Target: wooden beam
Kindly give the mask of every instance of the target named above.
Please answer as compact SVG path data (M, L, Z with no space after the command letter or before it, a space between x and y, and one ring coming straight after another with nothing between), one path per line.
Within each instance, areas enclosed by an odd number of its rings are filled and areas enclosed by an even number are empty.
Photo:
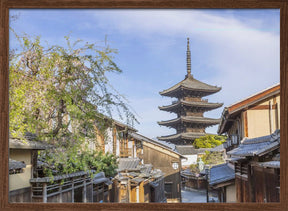
M248 122L247 111L244 111L243 115L244 113L244 137L248 137Z
M113 138L113 154L116 155L117 147L117 133L116 128L114 125L112 134Z
M266 110L270 109L270 106L268 105L256 105L258 106L254 106L250 108L248 109L250 110ZM275 104L274 103L271 107L273 108L271 109L276 109L277 105Z

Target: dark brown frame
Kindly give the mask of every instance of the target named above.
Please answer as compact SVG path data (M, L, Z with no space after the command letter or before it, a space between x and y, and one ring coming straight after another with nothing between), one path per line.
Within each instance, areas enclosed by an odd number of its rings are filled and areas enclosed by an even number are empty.
M0 72L0 168L0 210L21 210L69 210L73 209L98 210L133 210L137 209L142 210L232 210L241 210L250 211L257 209L262 210L288 210L288 176L287 167L288 163L286 158L288 149L287 145L288 119L288 65L288 1L286 0L182 0L41 0L0 0L0 13L1 17L0 32L0 63L1 67ZM152 203L146 204L115 204L111 203L105 204L73 203L67 204L56 203L54 204L18 203L12 204L8 202L8 119L8 55L9 33L8 27L9 21L9 9L13 8L129 8L133 9L138 8L164 8L168 9L177 8L228 8L226 9L249 8L276 8L280 9L280 41L281 45L280 50L280 58L281 110L281 150L281 174L280 178L281 182L280 203L236 203L229 204L219 203L167 204Z

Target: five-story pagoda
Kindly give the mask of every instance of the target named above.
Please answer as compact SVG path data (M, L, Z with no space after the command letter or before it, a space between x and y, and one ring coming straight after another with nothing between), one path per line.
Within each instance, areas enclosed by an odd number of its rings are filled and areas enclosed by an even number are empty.
M176 129L177 133L172 135L166 136L158 137L159 140L166 141L177 145L181 145L192 144L195 139L200 137L206 135L205 128L218 124L220 123L220 119L215 119L204 117L203 114L204 112L209 111L221 107L224 103L211 103L206 100L201 98L213 94L221 90L221 87L213 86L207 84L202 82L195 79L191 73L191 58L189 46L189 38L187 38L187 74L185 77L185 79L170 88L159 93L163 96L174 97L178 99L178 100L167 106L162 106L158 108L161 110L176 113L177 117L171 120L158 122L159 125L161 125Z

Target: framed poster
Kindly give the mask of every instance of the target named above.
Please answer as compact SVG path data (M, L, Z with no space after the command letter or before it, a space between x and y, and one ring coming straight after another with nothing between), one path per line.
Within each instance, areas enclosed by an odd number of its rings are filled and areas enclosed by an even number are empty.
M215 1L176 1L114 1L110 2L96 1L42 1L37 3L29 1L1 1L1 8L1 37L1 57L2 61L1 76L1 144L2 148L1 164L3 171L1 175L1 206L5 208L20 209L69 209L73 208L86 209L161 209L237 210L252 210L256 208L268 210L280 210L286 207L286 163L285 159L287 132L287 122L284 118L287 112L286 99L287 28L286 24L287 14L287 3L267 1L243 2ZM45 65L50 65L51 58L60 52L64 54L75 48L61 48L67 40L76 43L79 37L85 43L79 51L89 50L91 42L96 43L95 47L101 47L102 51L98 50L99 55L113 53L114 48L119 49L119 54L114 56L116 63L124 71L123 76L111 76L112 84L122 94L131 96L133 107L144 122L144 127L136 128L148 137L146 141L137 143L137 136L134 137L135 149L132 153L137 153L136 145L144 148L152 143L151 139L158 135L167 135L171 133L162 129L159 133L148 127L161 120L157 107L170 102L161 101L158 92L178 83L186 75L187 52L191 50L191 72L194 78L209 84L223 87L219 99L212 98L211 101L224 102L224 105L237 104L237 101L264 90L272 84L280 82L280 113L281 119L272 123L275 130L281 127L281 174L280 203L139 203L93 203L81 195L80 199L74 196L75 202L89 202L87 203L66 203L65 197L43 202L63 202L65 203L54 203L11 203L8 198L12 179L8 182L9 163L12 154L16 158L15 152L9 152L9 136L12 132L11 127L14 123L9 103L13 71L9 70L9 63L13 70L25 65L30 68L29 74L33 75L33 65L37 65L37 53L43 49L50 56ZM13 174L36 173L26 168L35 155L35 150L45 150L47 146L33 146L28 156L30 161L14 162ZM118 72L118 67L110 58L101 64ZM12 62L10 58L18 53L22 43L27 53ZM175 170L180 169L179 161L172 160L168 165ZM239 79L248 84L247 93L240 86ZM145 202L137 198L141 195L135 188L135 202ZM41 82L38 89L46 89L41 84L50 81L46 71L47 78ZM18 113L13 117L27 121L29 115L22 117ZM43 44L34 37L39 36L50 44ZM31 48L35 49L35 60L31 61ZM39 97L39 104L44 101L39 95L31 97L32 101ZM272 14L273 19L265 20L268 12ZM68 111L74 102L70 104L62 107ZM55 57L55 63L67 62ZM57 76L61 74L58 65L55 69ZM173 192L172 184L167 182L167 186ZM35 179L35 191L40 180ZM27 83L25 90L29 90L31 83ZM58 128L52 123L52 132ZM280 49L276 44L280 36ZM190 44L186 43L186 37L190 37ZM82 60L85 65L92 60ZM230 101L225 101L225 96L229 96ZM59 189L63 180L59 178ZM84 184L92 181L81 180ZM228 77L231 72L232 67L235 72ZM214 116L220 118L219 111ZM23 147L13 151L23 151ZM18 38L21 44L15 44ZM97 65L94 60L90 65ZM163 119L170 119L163 114ZM150 115L150 120L143 118ZM45 123L37 121L37 125ZM15 182L16 189L20 185ZM64 67L66 74L69 69ZM141 180L135 180L138 185ZM84 192L90 192L88 187ZM24 87L23 80L19 80ZM44 190L45 184L40 189ZM119 122L119 128L123 127ZM252 133L247 129L246 133Z

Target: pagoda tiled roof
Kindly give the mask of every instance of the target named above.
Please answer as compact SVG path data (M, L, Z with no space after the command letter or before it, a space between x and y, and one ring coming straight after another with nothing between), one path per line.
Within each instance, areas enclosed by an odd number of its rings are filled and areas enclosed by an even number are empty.
M158 122L159 125L168 126L170 126L184 122L199 124L210 125L219 124L220 120L221 119L216 119L204 117L186 116L182 116L171 120L163 121Z
M202 136L204 136L207 134L205 133L188 132L184 132L186 133L181 133L165 136L157 137L157 139L164 141L175 141L183 139L192 140L193 140Z
M159 106L159 108L160 110L169 111L174 109L182 105L193 107L205 108L207 110L218 108L222 106L224 104L222 103L210 103L206 101L190 101L180 100L170 105L164 106Z
M191 74L187 74L185 78L185 79L168 89L162 91L162 92L159 93L164 96L174 96L174 94L178 91L183 89L186 90L209 93L204 95L207 95L212 94L217 92L221 90L221 87L213 86L209 85L205 83L195 79Z

